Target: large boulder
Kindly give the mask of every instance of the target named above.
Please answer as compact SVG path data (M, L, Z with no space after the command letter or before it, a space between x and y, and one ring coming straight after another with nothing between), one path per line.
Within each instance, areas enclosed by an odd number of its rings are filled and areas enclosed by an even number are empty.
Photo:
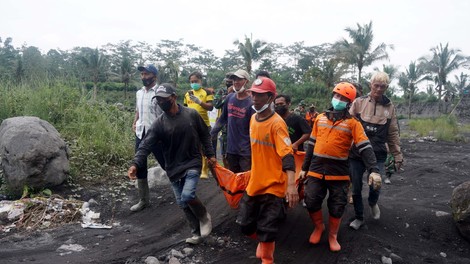
M24 185L35 188L41 188L58 185L64 182L69 173L69 164L67 148L65 142L61 138L57 130L49 123L36 117L32 117L25 116L5 119L0 126L0 150L1 164L7 184L11 189L17 191L22 189Z
M461 184L454 189L452 195L451 202L452 212L453 218L455 222L458 229L464 238L465 237L470 242L470 180Z

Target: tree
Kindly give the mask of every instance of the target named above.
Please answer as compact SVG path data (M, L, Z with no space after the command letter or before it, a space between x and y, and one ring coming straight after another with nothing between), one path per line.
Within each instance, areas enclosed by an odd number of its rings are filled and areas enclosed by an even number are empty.
M380 43L377 47L373 48L372 44L374 37L372 29L372 20L369 24L361 25L357 23L357 29L355 29L348 27L344 30L348 33L351 40L343 39L335 43L334 46L339 58L346 63L357 67L358 71L358 76L357 81L361 83L362 72L363 68L379 60L388 59L387 47L393 49L393 45L388 45L384 43Z
M448 42L444 47L441 42L439 45L430 49L432 53L431 57L423 57L419 59L425 66L426 71L432 78L436 83L437 94L439 102L439 111L442 112L442 97L446 89L446 85L450 85L447 79L449 74L455 70L456 70L468 63L468 59L459 53L462 52L458 49L452 49L448 47Z
M93 83L93 91L92 100L96 102L97 94L97 84L100 80L105 74L107 70L108 62L107 57L98 50L98 48L93 50L89 49L85 49L85 54L81 58L82 63L84 64L87 71Z
M249 39L245 34L245 41L246 42L242 43L237 40L233 43L238 47L240 53L244 60L246 69L249 74L251 74L252 68L252 63L260 60L263 56L271 51L266 41L256 40L253 43L252 36Z
M416 65L416 62L412 61L409 65L405 72L400 74L399 79L398 85L402 87L404 92L404 96L408 98L408 118L411 119L411 104L414 96L417 90L417 85L423 81L428 79L422 65Z

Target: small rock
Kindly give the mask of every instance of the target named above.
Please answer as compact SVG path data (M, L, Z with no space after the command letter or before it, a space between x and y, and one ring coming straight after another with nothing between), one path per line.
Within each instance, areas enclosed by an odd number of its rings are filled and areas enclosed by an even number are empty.
M410 225L407 223L405 223L405 228L409 228Z
M391 258L393 262L403 263L403 260L399 255L392 253L390 254L390 258Z
M160 264L159 260L155 257L151 256L148 256L145 260L145 262L144 260L145 264Z
M381 257L382 264L392 264L392 259L384 256Z
M436 211L436 213L435 213L437 217L440 217L450 215L450 213L442 211Z
M175 257L180 259L185 257L184 256L180 251L173 249L172 249L170 253L170 256Z
M440 252L440 256L444 258L448 257L447 256L447 254L443 252Z
M194 249L192 248L186 247L188 248L185 248L182 250L183 254L187 257L192 255L194 253Z
M177 258L173 257L172 256L169 260L168 264L181 264L181 263Z

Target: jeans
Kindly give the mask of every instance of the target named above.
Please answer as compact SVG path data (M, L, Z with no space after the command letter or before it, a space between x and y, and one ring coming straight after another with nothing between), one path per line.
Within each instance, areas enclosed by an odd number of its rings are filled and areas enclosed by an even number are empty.
M177 181L171 183L177 204L183 209L188 207L187 202L196 199L196 189L200 176L200 171L196 169L188 169L183 177Z
M362 198L363 175L366 170L365 165L362 160L349 159L350 169L350 174L352 185L352 194L354 207L355 211L355 215L356 219L360 220L364 219L363 215L364 209ZM375 190L369 185L369 191L368 202L369 206L374 206L377 202L379 198L380 194L380 190ZM382 178L384 174L384 160L382 161L377 161L377 165Z

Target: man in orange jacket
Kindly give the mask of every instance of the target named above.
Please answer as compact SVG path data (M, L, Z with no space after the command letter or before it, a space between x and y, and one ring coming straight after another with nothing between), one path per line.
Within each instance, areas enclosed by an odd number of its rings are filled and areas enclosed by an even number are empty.
M250 178L244 195L241 202L237 221L240 225L243 233L260 241L257 248L256 256L261 259L263 264L272 264L274 257L275 240L284 215L284 197L288 200L290 208L298 202L299 197L295 185L295 164L292 146L286 124L280 115L274 112L271 106L276 96L276 85L270 78L261 77L256 79L250 89L253 100L253 109L257 112L250 119L250 137L252 161Z
M316 118L308 144L306 154L299 177L304 178L308 176L305 182L305 199L306 206L315 228L308 241L313 244L318 244L325 228L322 213L322 204L328 190L329 232L328 238L330 250L334 252L340 251L341 247L337 240L337 236L342 216L346 205L350 179L348 157L350 149L353 143L360 151L370 173L370 184L376 188L380 187L381 179L372 147L360 122L349 114L348 109L356 95L356 89L351 83L341 82L333 88L332 108L321 114Z

